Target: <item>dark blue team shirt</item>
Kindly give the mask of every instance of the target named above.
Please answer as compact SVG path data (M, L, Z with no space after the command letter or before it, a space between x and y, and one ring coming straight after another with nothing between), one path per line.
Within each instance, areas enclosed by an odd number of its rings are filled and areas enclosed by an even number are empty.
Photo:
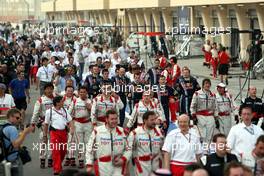
M12 95L14 99L24 98L26 97L25 90L28 89L29 89L29 84L28 80L24 79L24 80L13 79L15 80L12 80L10 84L9 85L9 86L12 90Z

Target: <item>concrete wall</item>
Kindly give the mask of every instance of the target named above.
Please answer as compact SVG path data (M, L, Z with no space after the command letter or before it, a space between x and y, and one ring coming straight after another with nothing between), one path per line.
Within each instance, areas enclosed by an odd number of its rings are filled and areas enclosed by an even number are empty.
M249 3L263 3L263 0L171 0L170 2L170 6L187 6L191 5L192 6L209 5L227 4L232 4Z
M170 0L110 0L109 3L109 8L111 9L134 8L142 8L159 7L166 7L170 6Z
M57 0L56 3L56 11L71 11L75 10L74 8L75 4L74 6L74 0Z
M93 10L108 9L109 7L109 0L76 0L76 10Z

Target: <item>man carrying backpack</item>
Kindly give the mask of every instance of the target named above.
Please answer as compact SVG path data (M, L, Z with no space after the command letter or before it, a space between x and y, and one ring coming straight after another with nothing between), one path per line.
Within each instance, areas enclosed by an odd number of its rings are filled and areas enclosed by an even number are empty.
M33 127L32 126L25 128L19 135L19 133L16 127L20 122L21 118L21 112L17 109L10 109L7 113L7 123L5 124L0 125L0 132L1 150L3 151L1 154L1 161L4 160L8 160L6 161L11 162L11 175L14 176L23 176L23 167L22 162L19 156L18 150L28 134L33 131Z

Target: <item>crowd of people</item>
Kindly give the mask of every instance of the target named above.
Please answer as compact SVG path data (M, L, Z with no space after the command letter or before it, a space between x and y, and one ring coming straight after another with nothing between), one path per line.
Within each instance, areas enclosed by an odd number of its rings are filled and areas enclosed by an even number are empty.
M158 51L151 68L123 41L117 48L111 48L106 40L103 44L92 43L88 37L81 38L74 36L74 42L69 42L62 36L44 35L43 38L34 33L28 36L17 36L10 34L9 41L0 38L0 114L1 120L7 118L10 125L4 128L3 132L9 140L4 145L9 146L11 141L15 155L6 159L22 168L17 149L29 132L39 132L41 149L39 154L40 168L53 167L54 175L60 175L66 166L78 167L96 175L126 175L130 173L137 175L172 175L176 176L201 175L219 176L252 175L260 176L264 174L264 137L263 128L264 106L261 99L256 96L257 87L251 86L248 91L249 95L241 105L237 105L232 96L227 90L228 57L223 47L218 53L215 43L212 48L204 46L206 64L212 62L213 76L216 77L216 62L220 57L220 65L219 72L221 79L216 88L216 92L212 91L210 79L204 79L200 85L187 66L179 66L176 57L165 58L162 51ZM27 106L31 101L30 90L37 89L40 95L34 105L33 114L29 125L25 126L25 113ZM21 170L15 170L14 175L24 174ZM53 144L52 150L46 147ZM18 130L23 131L19 136Z
M211 66L212 68L212 73L213 79L216 79L219 74L220 78L220 81L228 85L228 72L230 65L230 61L231 59L228 53L226 52L227 48L221 45L219 42L218 46L216 42L212 43L211 42L210 40L206 40L206 42L202 48L202 50L204 53L204 65L208 67L210 69ZM217 72L217 70L218 71L218 75Z

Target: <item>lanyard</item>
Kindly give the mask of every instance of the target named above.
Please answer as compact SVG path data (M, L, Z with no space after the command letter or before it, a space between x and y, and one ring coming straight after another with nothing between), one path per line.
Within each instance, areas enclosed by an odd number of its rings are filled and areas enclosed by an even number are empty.
M148 132L148 137L150 142L150 146L149 146L151 154L152 154L152 141L151 136Z
M206 109L208 109L208 97L207 93L205 93L206 99Z
M53 109L56 113L64 117L63 113L60 112L54 109Z
M112 131L110 131L110 135L111 145L111 154L113 157L113 152L114 154L113 149L114 145L113 144L113 136ZM114 158L112 158L112 159L113 159Z
M253 175L256 175L257 173L257 160L255 160L254 170L253 171Z
M47 68L43 67L43 69L45 73L47 78L48 78L48 66Z
M187 133L189 134L189 138L185 137L187 136L182 133L186 140L190 143L191 141L191 133Z
M249 128L252 130L250 130L246 127L244 127L245 130L252 135L254 135L254 129L253 128Z

